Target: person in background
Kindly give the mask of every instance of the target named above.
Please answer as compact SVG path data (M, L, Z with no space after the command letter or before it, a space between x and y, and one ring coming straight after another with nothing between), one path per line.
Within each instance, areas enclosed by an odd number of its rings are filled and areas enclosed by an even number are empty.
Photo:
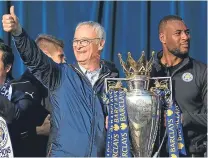
M59 39L54 36L46 34L39 34L35 41L38 46L43 52L44 53L49 57L55 62L59 64L62 63L66 63L66 58L64 54L64 43L63 41Z
M0 87L1 91L0 96L0 115L5 119L8 124L9 132L11 139L14 155L16 157L25 157L38 156L33 151L38 152L38 149L33 148L31 144L38 136L43 134L42 129L46 127L48 117L44 123L36 127L35 120L34 111L39 104L40 106L40 96L35 86L34 86L27 80L13 79L12 74L12 69L14 58L14 56L10 47L3 43L3 39L0 43ZM35 126L39 135L28 135L28 129L32 129L30 128Z
M42 51L44 53L49 57L55 62L58 64L65 63L66 63L66 58L64 54L64 42L54 36L46 34L39 34L35 41L37 41L36 42L38 46ZM38 120L37 125L41 125L46 115L48 114L48 118L51 112L51 103L49 99L50 92L40 81L35 78L29 70L26 70L24 74L23 73L22 78L28 80L34 85L35 85L38 90L38 91L41 96L41 105L43 106L38 109L37 109L36 113L39 114L37 120ZM48 145L52 143L51 142L53 138L53 134L51 134L50 129L51 131L53 127L51 121L53 121L50 117L50 120L46 119L47 123L49 122L50 126L47 124L40 130L37 128L30 129L30 131L35 131L36 129L36 133L42 132L43 137L38 137L41 139L33 141L38 145L39 143L40 145L39 149L41 150L41 153L45 153L45 155L41 154L41 155L46 156L46 155L45 151L49 151ZM46 146L46 142L49 142L47 143L47 148Z
M55 62L58 64L65 63L66 63L66 58L64 54L64 42L54 36L46 34L39 34L36 39L35 41L38 46L42 51L44 53L49 57ZM26 70L24 74L23 73L23 77L31 80L32 84L36 85L38 88L43 98L42 99L42 104L45 109L50 113L51 113L51 104L49 100L49 92L46 87L31 74L29 70Z

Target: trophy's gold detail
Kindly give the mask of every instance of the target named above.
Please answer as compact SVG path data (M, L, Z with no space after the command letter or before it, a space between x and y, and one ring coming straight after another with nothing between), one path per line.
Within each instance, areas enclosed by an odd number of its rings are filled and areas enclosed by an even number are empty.
M110 89L117 90L122 90L126 92L127 92L127 89L123 87L122 82L121 81L117 81L115 85L109 85L109 91Z
M150 91L153 92L157 89L165 90L169 89L168 86L168 82L163 80L161 81L155 80L155 84L154 82L155 86L150 88Z
M120 61L120 63L124 71L127 78L133 78L138 75L145 75L149 76L152 69L152 67L154 51L152 52L152 56L148 62L145 58L145 54L143 50L141 57L137 60L139 61L135 61L132 57L130 52L128 52L128 55L126 63L123 61L122 56L119 52L118 56Z
M169 85L170 84L168 79L162 79L164 80L159 79L155 79L154 86L151 87L150 90L152 92L155 94L157 94L163 92L164 94L159 96L161 96L161 99L166 100L168 104L168 101L169 103L171 99L170 97L171 93Z

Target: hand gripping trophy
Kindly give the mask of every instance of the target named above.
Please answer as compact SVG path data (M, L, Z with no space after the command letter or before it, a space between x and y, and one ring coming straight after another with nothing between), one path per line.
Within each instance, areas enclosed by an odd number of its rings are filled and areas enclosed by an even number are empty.
M140 157L151 157L158 130L159 125L160 109L160 96L161 90L166 93L164 97L168 97L170 93L171 88L169 82L166 82L168 78L152 78L155 82L150 88L149 84L150 79L150 73L152 69L153 59L153 53L151 58L148 62L145 58L144 51L138 61L135 61L132 57L129 51L126 63L122 60L121 54L118 54L119 60L127 78L108 78L105 80L106 88L109 98L108 110L109 114L108 121L108 128L106 148L106 156L113 157L127 157L131 156ZM127 88L122 87L122 81L126 82ZM108 83L112 83L112 79L116 83L114 86L111 84L109 87ZM126 124L126 131L124 132L122 126L124 124ZM123 138L124 133L128 136L128 138ZM128 150L128 154L124 153ZM121 122L125 120L127 122Z

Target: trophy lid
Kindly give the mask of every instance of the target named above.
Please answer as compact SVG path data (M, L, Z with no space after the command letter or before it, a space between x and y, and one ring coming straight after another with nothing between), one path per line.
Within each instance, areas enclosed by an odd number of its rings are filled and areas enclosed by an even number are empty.
M128 55L126 63L122 60L122 56L119 52L118 56L120 61L120 63L123 69L126 76L126 78L135 78L137 76L148 76L146 77L150 76L150 73L152 69L152 65L153 61L154 52L153 50L152 55L149 61L146 60L144 51L143 51L140 58L139 57L138 61L135 61L132 57L130 52L128 52Z

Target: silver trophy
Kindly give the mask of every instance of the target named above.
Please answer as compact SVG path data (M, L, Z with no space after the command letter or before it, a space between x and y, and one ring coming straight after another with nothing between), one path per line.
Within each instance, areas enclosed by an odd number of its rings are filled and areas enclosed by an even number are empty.
M121 54L118 54L121 65L125 72L126 78L107 78L105 82L106 82L106 89L109 90L109 88L120 89L125 89L126 92L126 100L128 119L128 123L130 131L130 136L132 151L133 156L138 157L151 157L158 130L159 122L160 110L159 99L159 95L153 93L158 87L156 89L154 86L151 88L152 92L148 90L149 86L150 72L152 68L153 54L150 60L146 61L144 52L142 52L142 55L138 61L136 61L131 57L131 53L129 51L128 56L126 63L122 60ZM113 84L112 80L117 81L114 87L112 84L109 87L108 82ZM126 89L122 86L122 81L126 82L127 87ZM157 84L159 88L161 86Z

